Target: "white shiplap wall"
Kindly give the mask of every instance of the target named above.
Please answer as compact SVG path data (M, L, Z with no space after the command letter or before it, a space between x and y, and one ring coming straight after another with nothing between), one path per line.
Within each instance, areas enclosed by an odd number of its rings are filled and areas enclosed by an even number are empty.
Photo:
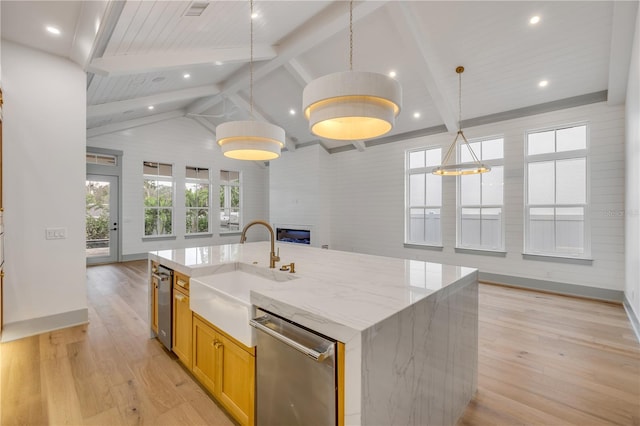
M281 158L270 163L270 219L273 224L311 230L311 246L318 247L329 244L330 190L328 183L328 168L329 154L318 144L298 149L294 152L283 152Z
M624 106L609 107L604 102L466 129L465 134L469 139L494 135L505 135L505 231L506 257L455 253L456 231L455 213L456 193L455 178L444 178L442 220L444 250L440 251L404 248L404 162L405 150L425 146L442 146L445 150L454 138L450 134L441 134L367 148L364 152L351 151L330 155L331 193L331 236L332 248L373 254L424 260L475 267L482 272L616 290L624 290ZM526 130L586 121L590 124L591 178L591 214L592 266L523 259L524 147L524 134Z
M122 202L121 232L123 256L134 256L154 250L234 243L239 241L238 235L222 236L218 234L218 206L219 170L232 170L241 172L243 186L242 201L242 210L245 224L252 220L268 218L268 199L269 177L268 169L259 163L234 160L224 157L215 142L214 136L190 118L178 118L149 125L91 138L87 142L87 146L123 151ZM155 161L173 164L175 184L174 232L177 239L167 240L143 241L143 182L142 167L143 161ZM209 168L212 176L212 215L211 222L213 237L184 239L185 224L184 193L185 169L186 165ZM249 241L266 239L266 232L254 230L247 236Z

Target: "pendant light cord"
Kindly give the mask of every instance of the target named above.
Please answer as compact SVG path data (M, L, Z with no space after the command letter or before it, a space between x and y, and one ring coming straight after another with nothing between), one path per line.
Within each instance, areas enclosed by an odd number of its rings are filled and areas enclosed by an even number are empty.
M253 0L250 0L250 115L253 120Z
M349 26L349 37L350 37L349 41L350 45L349 50L349 70L353 72L353 0L350 0L350 5Z
M462 82L461 84L462 78L462 72L458 72L459 80L459 115L458 124L459 130L462 130L461 122L462 120L462 105L461 100Z

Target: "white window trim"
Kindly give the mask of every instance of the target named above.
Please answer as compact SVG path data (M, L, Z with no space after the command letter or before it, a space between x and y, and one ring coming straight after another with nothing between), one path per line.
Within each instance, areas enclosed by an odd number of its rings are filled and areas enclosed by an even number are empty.
M568 123L528 130L524 134L524 229L523 256L530 256L547 257L561 259L574 259L588 261L592 261L591 242L591 169L590 140L591 127L589 121L579 121L581 122ZM585 204L557 205L559 204L530 206L528 200L528 165L535 162L574 159L585 158L585 178L586 182L585 195ZM584 231L583 238L584 244L583 253L554 252L536 251L529 248L530 237L529 232L529 211L531 207L579 207L584 207ZM555 131L584 125L586 129L586 135L585 148L571 151L528 155L528 142L530 134L553 130Z
M426 205L414 208L435 209L440 209L440 228L439 241L436 243L430 243L414 241L410 240L410 226L411 220L410 213L412 206L409 205L410 199L410 175L417 174L431 173L435 166L430 166L410 169L410 153L415 152L439 149L442 155L443 146L429 146L405 150L405 200L404 204L405 214L404 239L404 245L413 246L435 248L443 248L442 217L443 201L442 192L439 205Z
M217 210L218 230L218 235L228 235L237 234L241 233L244 226L244 203L243 176L243 172L239 170L220 169L218 173L218 178L221 171L225 171L229 172L231 171L239 173L239 181L237 185L229 183L225 184L221 181L219 181L219 188L225 186L225 187L238 186L240 190L239 200L240 204L239 209L239 230L223 230L219 221L220 206L219 205L219 197L216 201ZM227 200L227 192L225 189L225 200Z
M191 183L201 184L206 183L209 187L208 208L207 206L208 214L208 227L207 231L203 232L195 232L191 233L187 230L185 225L185 238L191 237L204 236L208 236L212 234L212 230L211 217L213 196L212 195L212 188L213 188L211 176L211 171L210 167L206 167L192 166L187 165L185 168L185 174L188 167L208 170L208 179L189 178L185 176L185 219L187 216L187 212L191 209L197 209L195 208L191 208L186 206L186 184Z
M503 143L503 158L487 160L479 160L483 163L491 167L499 166L503 166L503 177L502 204L500 205L461 205L461 176L456 176L456 249L471 250L481 252L492 252L501 253L505 251L505 237L506 225L505 202L504 183L505 157L504 153L505 149L505 139L504 135L492 135L492 136L470 139L469 144L497 139L502 139ZM470 245L463 245L461 242L462 213L462 208L501 208L502 215L501 226L501 236L500 247L493 249L484 248ZM456 154L459 162L461 157L461 151L462 145L458 145Z
M145 174L143 173L143 186L145 180L151 180L167 182L172 182L172 194L171 217L171 226L172 232L171 234L153 235L145 235L145 213L146 209L153 208L158 209L161 207L148 207L144 205L144 197L142 203L143 212L142 219L142 236L143 240L164 239L176 238L175 227L175 212L176 190L175 168L175 164L159 161L152 161L144 160L143 164L147 162L162 164L170 164L172 167L172 177ZM163 209L167 209L167 207L162 207Z

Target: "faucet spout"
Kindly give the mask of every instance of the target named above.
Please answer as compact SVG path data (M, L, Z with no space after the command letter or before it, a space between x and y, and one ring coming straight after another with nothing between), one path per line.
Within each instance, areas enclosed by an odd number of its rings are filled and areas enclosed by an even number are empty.
M246 233L249 228L254 225L259 224L265 226L269 230L270 234L271 251L270 254L270 268L275 268L275 263L280 260L280 256L276 255L275 248L275 238L273 228L265 221L259 220L255 220L257 221L253 221L246 225L244 227L241 234L240 241L243 244L246 240Z

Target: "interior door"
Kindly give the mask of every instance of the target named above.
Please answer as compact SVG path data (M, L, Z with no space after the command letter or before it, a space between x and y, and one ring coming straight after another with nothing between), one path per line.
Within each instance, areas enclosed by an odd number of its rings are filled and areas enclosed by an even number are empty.
M86 181L86 252L87 264L108 263L113 263L118 261L119 234L118 177L114 176L88 174Z

